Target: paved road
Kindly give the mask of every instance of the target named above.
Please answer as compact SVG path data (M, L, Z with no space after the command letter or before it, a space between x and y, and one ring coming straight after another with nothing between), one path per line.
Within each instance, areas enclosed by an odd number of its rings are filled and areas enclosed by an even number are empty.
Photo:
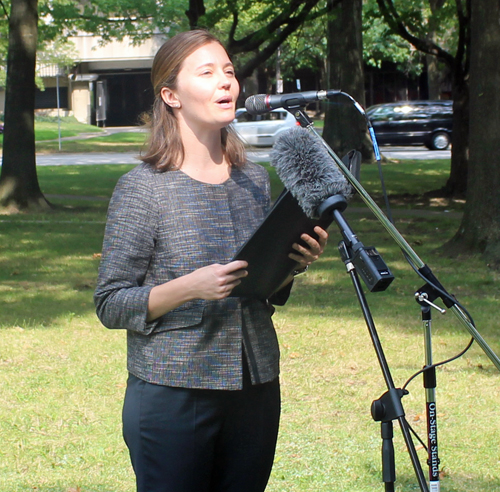
M50 166L73 165L84 165L107 164L138 164L139 162L136 157L138 153L59 153L55 154L37 154L36 160L38 166Z
M56 154L37 154L37 166L43 166L79 165L110 164L138 164L137 153L60 153ZM270 160L270 149L254 152L249 152L249 158L256 162L264 162Z
M76 165L109 164L136 164L139 162L136 157L137 153L77 153L73 154L59 153L57 154L41 154L37 155L37 165L41 166ZM382 155L392 159L451 159L451 151L431 151L423 147L385 147L381 149ZM249 152L249 158L256 162L265 162L270 160L270 153L271 149L267 148Z
M432 151L423 146L421 147L381 147L380 151L382 155L390 159L420 159L424 160L439 159L451 159L451 151L450 149L443 151Z

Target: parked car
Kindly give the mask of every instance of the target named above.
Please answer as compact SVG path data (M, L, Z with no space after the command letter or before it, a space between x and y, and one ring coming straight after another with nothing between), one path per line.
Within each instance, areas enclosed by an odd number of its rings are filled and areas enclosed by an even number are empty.
M252 115L244 108L236 109L236 117L233 123L233 127L245 143L252 146L273 146L279 134L298 124L294 116L284 109L277 109L261 115Z
M372 123L378 143L382 145L424 145L433 150L446 150L451 143L453 111L452 101L439 100L441 101L403 101L376 105L369 108L366 113Z

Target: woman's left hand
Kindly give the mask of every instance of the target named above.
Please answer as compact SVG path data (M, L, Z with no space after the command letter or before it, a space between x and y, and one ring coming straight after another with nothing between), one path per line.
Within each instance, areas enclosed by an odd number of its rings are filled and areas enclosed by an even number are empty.
M290 253L289 257L299 263L297 270L304 269L310 265L319 258L324 251L327 243L328 235L327 231L317 225L314 230L318 237L318 239L316 239L307 234L301 234L301 240L305 242L308 247L303 246L297 243L293 244L293 249L297 251L297 253Z

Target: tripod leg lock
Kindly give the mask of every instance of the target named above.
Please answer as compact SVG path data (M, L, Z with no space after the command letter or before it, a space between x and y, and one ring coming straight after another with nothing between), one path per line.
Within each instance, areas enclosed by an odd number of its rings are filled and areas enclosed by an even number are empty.
M405 415L401 400L404 395L408 394L407 390L391 388L380 398L372 402L371 411L372 417L375 421L388 422L396 419Z

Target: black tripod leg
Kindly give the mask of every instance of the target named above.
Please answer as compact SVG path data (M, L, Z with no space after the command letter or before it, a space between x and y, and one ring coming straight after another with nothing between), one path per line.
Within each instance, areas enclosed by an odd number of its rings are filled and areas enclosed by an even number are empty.
M394 492L394 483L396 479L395 464L395 458L393 440L393 425L392 420L388 422L382 422L381 425L382 451L382 475L385 486L385 492Z
M379 399L372 403L372 415L376 421L387 422L398 419L419 485L421 492L429 492L429 490L411 437L408 424L404 416L404 410L402 406L401 399L404 393L403 390L395 388L392 376L370 311L358 276L355 268L350 260L350 256L348 253L342 256L352 280L355 291L376 352L385 381L389 391ZM341 241L340 249L345 247ZM388 446L387 442L384 442L384 447ZM390 439L384 437L384 441ZM385 489L389 491L392 489Z

